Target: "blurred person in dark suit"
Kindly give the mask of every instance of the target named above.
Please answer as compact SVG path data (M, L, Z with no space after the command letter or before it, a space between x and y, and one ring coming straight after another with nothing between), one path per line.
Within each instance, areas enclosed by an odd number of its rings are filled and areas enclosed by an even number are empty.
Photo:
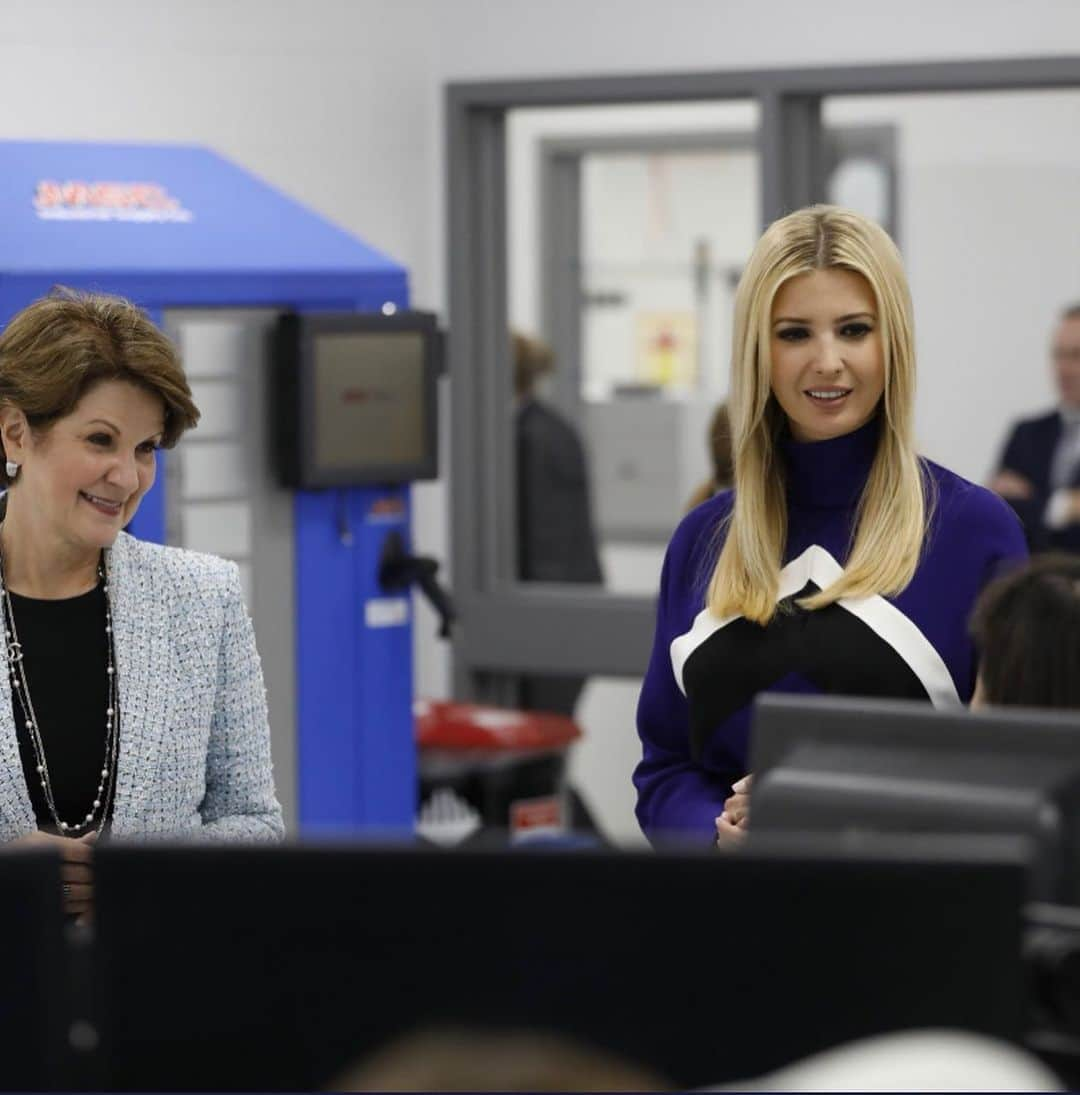
M1051 352L1059 398L1059 406L1044 415L1016 423L1005 446L998 471L989 485L1013 506L1023 522L1032 552L1059 549L1080 554L1080 302L1064 309L1055 332Z
M513 334L514 385L516 398L515 430L517 469L517 520L518 576L520 580L595 585L604 582L591 512L588 469L584 447L574 426L542 399L539 391L542 381L555 367L553 351L540 340ZM572 715L586 677L547 675L523 678L521 702L525 708Z

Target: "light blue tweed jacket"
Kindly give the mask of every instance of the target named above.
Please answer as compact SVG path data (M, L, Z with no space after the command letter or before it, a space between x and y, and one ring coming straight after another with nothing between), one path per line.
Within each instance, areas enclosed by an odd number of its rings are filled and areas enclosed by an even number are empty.
M120 743L112 829L115 838L269 841L282 839L285 827L273 784L265 690L251 623L244 605L237 566L215 557L143 542L121 533L106 557L120 698ZM6 648L0 643L5 672L0 673L0 841L10 840L37 828L18 752Z

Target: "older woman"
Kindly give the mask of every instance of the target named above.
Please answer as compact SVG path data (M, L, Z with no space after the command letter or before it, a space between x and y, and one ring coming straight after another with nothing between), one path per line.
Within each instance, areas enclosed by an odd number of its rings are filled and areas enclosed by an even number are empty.
M0 534L0 607L4 620L6 673L0 673L0 840L56 845L63 856L64 901L69 912L82 912L90 900L89 846L106 828L118 837L277 840L284 832L274 788L262 674L234 563L138 541L122 531L154 482L157 449L172 446L199 417L174 347L142 312L122 299L59 291L15 315L0 337L0 430L7 494Z

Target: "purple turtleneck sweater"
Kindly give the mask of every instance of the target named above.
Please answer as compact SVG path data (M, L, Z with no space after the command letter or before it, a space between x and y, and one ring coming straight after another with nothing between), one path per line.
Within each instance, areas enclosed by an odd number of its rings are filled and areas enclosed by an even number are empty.
M898 596L845 600L810 613L795 607L794 600L834 581L849 553L856 507L876 450L880 426L877 419L851 434L819 443L781 442L787 469L788 531L779 591L781 608L766 628L737 617L722 621L704 609L707 586L724 536L720 524L732 511L733 491L723 492L692 511L674 532L662 571L655 640L638 707L638 727L644 754L634 773L639 823L650 838L671 834L709 842L715 835L715 822L734 781L746 773L752 700L759 692L818 693L925 699L941 706L968 702L974 685L975 657L967 626L976 597L990 578L1027 557L1023 531L1013 511L998 496L928 461L923 465L932 489L933 506L920 564L910 584Z

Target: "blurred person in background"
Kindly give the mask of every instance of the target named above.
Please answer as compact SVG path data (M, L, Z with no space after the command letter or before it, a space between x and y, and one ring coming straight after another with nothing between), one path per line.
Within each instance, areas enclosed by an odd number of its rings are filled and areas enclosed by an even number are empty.
M980 654L979 676L971 706L1003 705L1080 710L1080 558L1057 552L1037 557L1029 565L995 581L981 595L974 610L971 629Z
M282 813L274 791L263 677L235 563L138 540L123 532L155 481L158 448L170 448L200 417L174 346L143 312L120 298L58 290L13 316L0 337L0 477L7 489L0 503L0 599L5 635L0 683L0 843L54 849L62 858L63 905L71 916L88 912L92 896L91 845L105 831L120 837L274 841L283 835Z
M815 205L770 225L753 251L737 290L730 395L736 485L685 516L669 546L661 579L655 641L637 711L643 754L634 774L639 822L650 839L739 840L749 815L748 741L753 699L763 691L923 699L944 707L969 701L976 679L975 651L967 626L977 595L1006 562L1026 558L1027 550L1018 518L998 496L919 456L914 447L915 340L910 294L899 251L880 225L845 209Z
M575 428L543 398L543 384L555 368L554 356L547 343L515 333L512 338L516 406L515 427L517 471L517 521L518 577L524 581L601 585L603 578L592 517L588 468L584 447ZM572 715L586 678L575 675L549 675L522 678L521 705L527 709Z
M1054 376L1059 398L1058 406L1044 415L1016 423L1006 443L997 472L989 486L1011 504L1023 522L1032 552L1059 550L1080 553L1080 302L1064 309L1055 331L1051 348Z
M671 1085L641 1065L556 1032L535 1030L498 1031L475 1028L422 1030L398 1039L342 1074L329 1090L351 1092L408 1091L497 1091L516 1092L579 1091L583 1092L622 1091L650 1092L672 1090Z
M731 487L734 479L734 468L731 444L731 426L727 403L722 403L717 406L709 425L707 441L712 471L711 477L698 486L685 505L688 512L713 497L718 493Z

